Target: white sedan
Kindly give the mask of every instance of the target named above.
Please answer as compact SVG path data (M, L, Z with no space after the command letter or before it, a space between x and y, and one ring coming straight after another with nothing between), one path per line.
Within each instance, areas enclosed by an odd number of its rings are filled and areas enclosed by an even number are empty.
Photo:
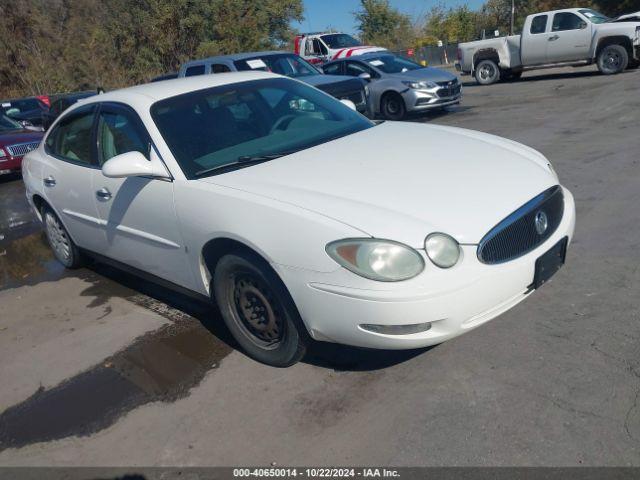
M410 349L436 344L471 330L513 307L542 285L561 267L574 230L575 210L572 194L560 185L551 164L538 152L509 140L462 129L393 122L375 124L326 94L295 80L259 71L186 78L139 86L92 97L65 112L51 128L39 148L26 157L23 167L28 199L43 222L55 256L69 269L79 266L86 254L94 255L201 298L215 301L232 335L250 356L269 365L289 366L301 358L312 339L380 349Z

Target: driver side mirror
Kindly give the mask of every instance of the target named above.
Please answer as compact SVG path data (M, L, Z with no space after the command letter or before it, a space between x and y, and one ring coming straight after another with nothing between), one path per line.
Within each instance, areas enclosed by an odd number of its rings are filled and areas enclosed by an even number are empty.
M141 153L137 151L133 151L117 155L113 157L103 164L102 168L102 172L105 177L112 178L141 177L171 178L165 167L155 153L154 149L151 147L151 160L149 160Z
M371 74L366 72L364 72L360 74L359 73L358 78L359 78L366 81L371 81Z
M581 31L582 29L586 29L587 27L587 23L583 21L582 21L579 26L580 26Z
M342 99L339 101L351 109L355 111L358 111L354 102L348 99Z

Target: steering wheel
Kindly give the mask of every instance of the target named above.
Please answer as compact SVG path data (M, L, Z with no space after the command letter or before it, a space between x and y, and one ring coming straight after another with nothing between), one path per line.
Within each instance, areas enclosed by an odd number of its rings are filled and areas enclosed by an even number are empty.
M276 122L271 128L269 134L273 133L277 130L286 130L291 121L295 119L297 116L293 114L289 114L282 117L276 121Z

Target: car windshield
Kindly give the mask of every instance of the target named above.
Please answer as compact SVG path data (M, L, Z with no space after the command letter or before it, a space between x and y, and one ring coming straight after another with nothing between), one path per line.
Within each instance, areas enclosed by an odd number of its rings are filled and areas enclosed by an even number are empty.
M226 166L247 166L252 163L240 164L248 160L281 156L309 148L375 126L372 122L331 97L307 85L284 78L274 78L226 85L176 96L155 103L151 109L152 118L186 176L190 179L204 177L223 172Z
M388 74L401 73L422 68L422 66L411 61L398 56L388 54L365 59L365 61L370 65Z
M611 20L610 18L596 11L589 9L583 9L578 11L587 18L594 24L600 24L610 22Z
M320 72L299 56L291 54L275 54L271 55L267 55L234 61L234 63L238 71L258 70L267 71L293 78L305 77L320 74Z
M5 115L1 115L0 113L0 131L20 130L22 127L19 123L13 120L7 116Z
M360 46L363 44L351 36L346 34L327 34L320 37L325 43L329 48L334 49L354 47Z
M18 110L19 112L23 112L33 110L42 109L42 104L38 99L34 98L27 99L11 100L1 104L5 110Z

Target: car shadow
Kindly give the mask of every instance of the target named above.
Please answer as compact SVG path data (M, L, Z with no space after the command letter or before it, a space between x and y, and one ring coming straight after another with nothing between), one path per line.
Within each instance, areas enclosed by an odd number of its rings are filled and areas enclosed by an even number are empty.
M535 82L541 82L568 79L574 79L603 76L597 69L593 70L583 71L577 71L546 73L541 73L546 71L544 70L526 72L520 79L503 81L495 85L506 84L513 84ZM483 86L478 84L473 77L468 76L463 77L462 84L464 88L482 88ZM627 74L632 72L632 70L628 70L621 74ZM585 68L583 67L575 67L578 68Z
M121 270L114 266L94 260L89 263L88 268L92 271L122 286L156 300L197 320L214 336L229 347L240 352L244 353L227 328L215 304L199 300L139 277L131 273ZM371 371L383 369L405 362L429 350L434 347L410 350L383 350L359 348L324 342L313 341L306 355L301 361L309 365L341 371ZM111 295L106 291L107 296Z

